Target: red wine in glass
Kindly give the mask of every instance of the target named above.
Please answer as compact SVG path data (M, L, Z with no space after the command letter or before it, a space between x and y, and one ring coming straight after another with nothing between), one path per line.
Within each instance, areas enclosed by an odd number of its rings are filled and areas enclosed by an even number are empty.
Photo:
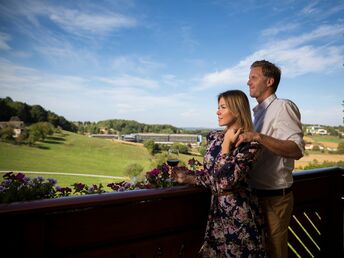
M167 159L167 164L172 167L174 167L178 165L179 161L178 159L169 159L168 161Z
M178 165L179 161L179 150L176 148L171 147L168 152L167 163L170 167L174 167Z

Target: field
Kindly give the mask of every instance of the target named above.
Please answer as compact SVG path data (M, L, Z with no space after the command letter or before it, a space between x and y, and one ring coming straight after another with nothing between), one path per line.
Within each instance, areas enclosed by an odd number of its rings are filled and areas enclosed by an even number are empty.
M16 145L0 142L0 171L24 171L55 172L102 175L107 176L125 177L124 173L125 167L132 163L140 163L146 171L150 166L150 155L146 149L142 146L137 146L113 144L110 140L98 139L72 133L66 131L61 135L54 135L43 142L39 142L34 148L26 145ZM94 183L114 181L113 179L80 176L56 175L51 175L41 174L45 178L52 177L57 179L60 185L64 185L73 182L81 181L87 183ZM37 177L37 174L32 175Z
M72 183L81 182L88 184L96 184L101 183L105 186L108 183L116 181L130 180L125 173L125 169L129 164L136 163L141 164L144 168L143 174L147 171L151 170L155 165L153 158L143 146L143 144L139 144L102 139L92 138L82 135L72 133L64 131L63 134L56 134L52 137L47 138L44 142L39 142L36 146L32 147L25 145L16 145L0 142L0 171L21 171L31 177L41 176L45 178L55 178L60 186L70 186ZM181 162L185 163L193 156L180 154ZM0 180L3 178L0 173ZM105 178L107 176L114 178Z
M342 154L331 154L327 152L329 151L320 152L322 151L307 151L305 156L299 160L295 161L295 166L296 170L301 170L310 163L315 161L315 160L320 163L327 161L333 162L344 161L344 155ZM306 143L320 143L325 147L333 148L337 148L339 143L339 142L344 141L344 139L341 139L335 136L327 136L315 135L313 136L305 136L304 139Z
M40 175L46 178L56 178L59 186L69 186L73 183L78 182L82 182L87 184L100 183L106 184L115 181L130 180L125 174L125 167L132 163L140 163L144 168L144 172L148 171L155 166L154 160L142 144L138 144L125 142L93 138L68 132L64 132L61 134L56 134L33 147L25 145L16 145L0 142L0 171L24 171L29 176L35 177ZM344 160L344 155L323 153L318 151L309 153L296 162L296 170L301 170L307 165L315 160L321 163L324 161L332 161L336 162ZM337 146L339 142L339 138L326 136L308 137L304 137L307 142L322 142L324 145ZM180 159L185 163L194 156L188 155L180 155ZM202 157L197 156L196 158L201 161ZM36 172L50 172L40 174ZM63 174L54 174L56 173L65 173Z

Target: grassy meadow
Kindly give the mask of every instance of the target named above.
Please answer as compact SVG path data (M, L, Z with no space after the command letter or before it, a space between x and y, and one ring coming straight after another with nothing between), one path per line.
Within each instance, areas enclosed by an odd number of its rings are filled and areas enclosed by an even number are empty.
M38 142L36 146L18 145L0 142L0 171L28 171L51 172L78 173L111 176L124 176L125 167L132 163L140 163L147 171L150 167L150 163L151 156L143 146L134 146L122 144L115 144L108 140L93 138L68 132L63 132L63 134L56 134L52 137L47 138L44 142ZM41 175L45 178L51 177L58 180L59 185L69 184L79 181L87 183L110 182L114 181L113 179L90 177L55 175ZM37 174L32 174L32 176L37 176Z
M55 178L60 186L69 186L74 183L79 182L90 184L95 184L102 183L104 186L111 182L117 181L130 180L125 173L125 169L129 164L136 163L141 164L144 168L143 173L152 169L156 164L153 158L142 144L136 144L116 143L106 139L92 138L82 135L65 131L61 134L55 134L51 137L49 137L43 142L39 142L34 146L9 144L9 143L0 142L0 171L23 171L27 176L34 177L41 176L45 178ZM194 156L180 154L181 164L185 163ZM118 177L124 177L119 179L96 177L91 176L91 175L96 175ZM52 172L51 174L41 173L29 173L32 172ZM89 174L89 176L73 175L71 174ZM66 173L67 175L54 174L54 172L61 173ZM2 180L2 174L0 174L0 180ZM196 158L202 160L201 156Z
M45 178L55 178L60 186L70 186L72 183L81 182L88 184L95 184L102 183L104 186L110 182L128 180L125 169L129 164L138 163L144 167L144 172L148 171L157 165L155 161L159 156L152 157L142 144L132 144L113 142L109 140L94 138L65 131L61 134L56 134L48 138L43 142L38 142L35 146L17 145L0 142L0 171L24 171L25 174L32 177L41 176ZM309 163L315 160L320 162L327 161L336 161L344 160L344 155L315 152L311 152L298 161L296 161L296 171L301 170ZM338 145L339 142L338 137L324 136L320 136L312 137L308 136L304 139L309 142L318 142ZM118 177L124 177L119 179L76 175L71 174L81 174L96 175ZM194 156L180 154L181 165ZM60 172L65 173L68 175L52 174L44 174L30 173L27 171L38 172ZM202 157L195 156L198 160L202 161ZM2 178L2 174L0 174L0 181Z

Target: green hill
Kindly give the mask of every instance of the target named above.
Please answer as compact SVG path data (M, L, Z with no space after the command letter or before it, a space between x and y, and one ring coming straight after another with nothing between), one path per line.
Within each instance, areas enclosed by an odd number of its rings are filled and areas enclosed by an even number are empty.
M150 156L148 152L144 147L119 144L115 144L108 140L92 138L74 133L63 131L63 134L56 134L52 137L48 137L44 142L40 142L34 147L30 147L26 145L16 145L0 142L0 171L28 171L51 172L78 173L111 176L124 176L124 170L127 165L133 163L140 163L145 169L145 171L149 170L150 162ZM41 174L45 178L53 178L57 179L59 185L70 185L70 182L98 183L100 182L104 183L114 181L114 179L108 179L92 177L49 175ZM31 176L37 176L36 174Z

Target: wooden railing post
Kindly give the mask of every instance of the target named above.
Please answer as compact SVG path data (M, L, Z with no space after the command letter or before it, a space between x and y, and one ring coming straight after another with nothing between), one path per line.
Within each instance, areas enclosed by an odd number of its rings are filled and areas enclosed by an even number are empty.
M294 173L294 184L293 189L295 200L293 216L289 228L289 257L342 257L343 251L343 209L341 197L343 196L342 178L344 171L342 168L335 167L322 169L312 170Z

